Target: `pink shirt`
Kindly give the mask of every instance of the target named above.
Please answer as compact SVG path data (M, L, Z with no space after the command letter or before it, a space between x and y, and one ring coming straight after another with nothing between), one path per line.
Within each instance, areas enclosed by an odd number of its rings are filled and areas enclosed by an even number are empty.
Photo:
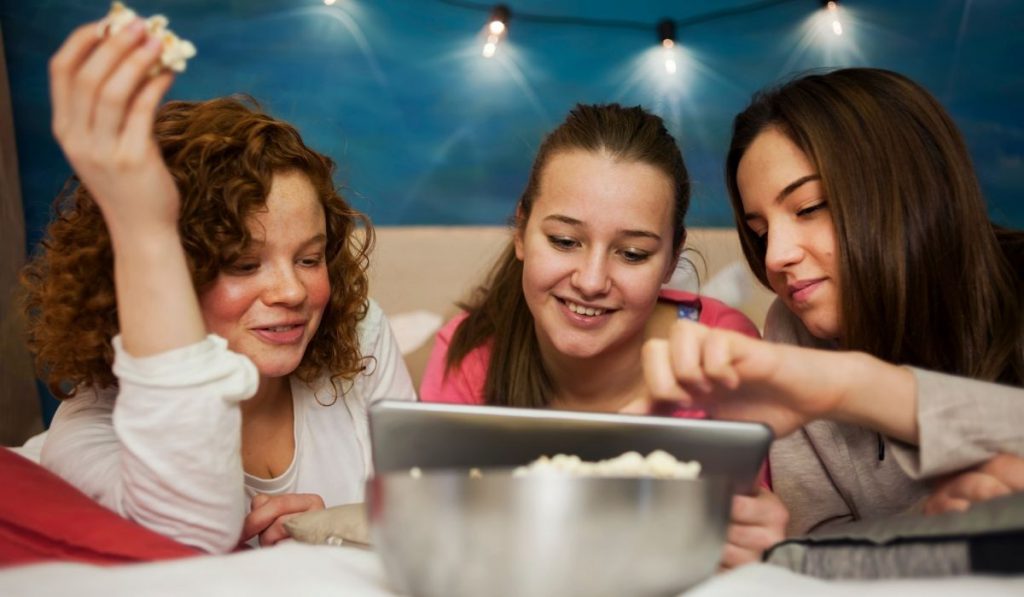
M456 368L446 371L447 352L453 335L467 314L462 313L455 317L439 330L420 386L420 400L426 402L480 404L484 403L484 390L491 352L490 344L486 343L470 351ZM756 338L760 337L757 328L743 313L711 298L698 296L689 292L665 289L659 295L659 300L682 305L700 305L699 322L710 327L733 330ZM667 412L659 412L660 415L693 418L704 417L700 411L678 409Z

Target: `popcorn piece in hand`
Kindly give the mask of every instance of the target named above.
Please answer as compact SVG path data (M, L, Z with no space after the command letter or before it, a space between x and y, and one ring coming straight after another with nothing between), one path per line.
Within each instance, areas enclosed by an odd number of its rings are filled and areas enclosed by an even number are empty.
M162 50L160 58L160 65L155 67L150 74L157 75L164 67L178 73L184 72L186 68L186 61L196 55L196 48L192 43L179 37L167 28L169 21L164 15L154 15L146 19L146 28L147 34L160 40L162 45ZM118 33L138 17L134 10L126 7L123 3L115 1L111 6L109 13L99 24L98 32L101 37Z
M110 10L104 19L102 19L98 25L98 36L103 37L110 35L114 35L126 27L137 18L137 14L132 10L126 7L123 3L116 1L112 3Z

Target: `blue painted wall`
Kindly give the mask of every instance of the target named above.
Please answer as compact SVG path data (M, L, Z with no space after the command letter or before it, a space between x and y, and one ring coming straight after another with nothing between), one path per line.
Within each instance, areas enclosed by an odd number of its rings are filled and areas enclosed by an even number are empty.
M683 19L751 4L750 0L709 2L589 0L512 0L509 38L492 61L480 57L481 32L488 13L437 0L339 0L331 7L318 0L138 0L129 4L143 14L164 12L175 30L197 45L199 53L171 90L171 98L197 99L238 92L254 94L273 113L297 124L310 144L340 161L339 185L379 224L504 224L522 188L538 141L576 101L643 104L665 117L679 140L697 185L691 225L730 226L731 220L721 181L722 159L732 118L757 88L807 68L856 65L885 67L906 73L932 90L951 111L968 139L995 220L1024 228L1024 78L1017 62L1024 53L1024 2L1005 0L851 0L842 4L843 37L814 28L823 11L814 0L785 1L761 10L679 29L679 68L674 78L665 73L654 30L660 17ZM31 245L46 222L50 202L69 171L49 133L46 61L73 26L106 13L105 1L4 0L0 10L13 97L22 184ZM649 30L549 24L516 19L517 12L648 22Z

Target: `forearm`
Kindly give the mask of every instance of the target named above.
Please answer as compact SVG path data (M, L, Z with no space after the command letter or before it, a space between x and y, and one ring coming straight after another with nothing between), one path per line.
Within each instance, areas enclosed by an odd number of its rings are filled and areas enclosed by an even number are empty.
M116 341L115 371L121 384L115 401L112 391L99 398L89 389L59 408L43 449L43 464L111 510L150 529L181 542L211 552L229 551L236 545L246 509L240 455L240 416L237 401L252 395L258 382L255 369L245 357L227 351L222 340L209 339L173 352L139 360L126 356Z
M839 422L852 424L874 430L886 436L913 445L919 444L919 429L917 415L917 385L913 374L908 368L890 364L865 353L847 352L823 353L831 361L824 370L831 371L837 384L839 395L835 408L824 417Z
M193 344L202 340L206 334L204 324L180 239L175 228L171 225L122 227L111 225L111 234L115 258L115 281L120 329L124 348L133 356L142 357Z
M245 514L244 478L240 453L240 413L237 407L202 389L184 397L180 390L150 388L129 408L119 407L114 416L115 429L121 446L116 489L109 498L113 506L120 514L161 534L212 553L224 553L234 548L240 537ZM171 420L173 411L179 412L180 424ZM199 419L208 419L201 425Z

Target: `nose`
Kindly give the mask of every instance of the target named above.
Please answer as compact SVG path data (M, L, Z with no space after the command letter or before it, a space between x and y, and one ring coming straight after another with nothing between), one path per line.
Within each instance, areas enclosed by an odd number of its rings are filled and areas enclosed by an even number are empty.
M799 262L804 257L804 251L800 238L796 235L795 231L784 226L777 226L769 229L766 238L765 266L768 271L777 273L782 272L788 267Z
M573 273L571 280L572 285L580 292L583 297L591 297L603 295L610 291L611 281L608 269L607 259L603 252L594 250L587 253Z
M263 302L268 305L280 305L293 306L301 304L306 298L307 292L305 285L294 268L289 265L276 268L269 274L263 293Z

